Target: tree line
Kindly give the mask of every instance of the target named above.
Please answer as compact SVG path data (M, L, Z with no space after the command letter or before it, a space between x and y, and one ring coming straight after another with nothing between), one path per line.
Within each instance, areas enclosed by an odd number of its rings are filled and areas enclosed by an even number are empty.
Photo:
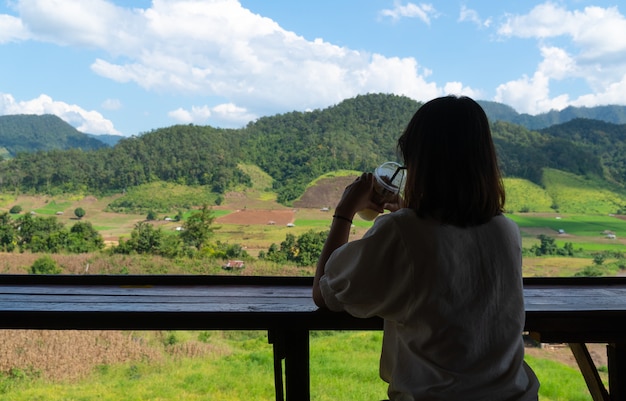
M0 191L55 194L64 192L103 195L124 191L131 187L158 181L200 186L215 194L222 194L234 187L251 184L250 177L237 167L241 163L257 165L274 179L273 184L279 202L287 204L302 194L307 184L324 173L340 169L367 171L386 160L398 160L396 141L420 103L403 96L378 94L369 94L349 99L329 108L307 112L293 112L259 119L240 129L219 129L208 126L178 125L151 131L142 135L121 140L114 147L91 150L69 149L17 154L15 158L0 162ZM505 176L524 178L541 185L542 171L547 167L606 180L623 187L626 180L626 126L591 120L579 119L540 130L530 130L522 126L502 121L492 121L493 136Z

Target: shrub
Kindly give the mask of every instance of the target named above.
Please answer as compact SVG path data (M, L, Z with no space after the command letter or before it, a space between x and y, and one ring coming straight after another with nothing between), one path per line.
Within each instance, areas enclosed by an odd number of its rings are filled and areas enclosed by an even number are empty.
M79 207L74 210L74 211L75 216L79 219L83 219L81 218L84 217L86 213L84 209L81 207Z
M10 210L9 212L12 214L17 214L21 213L22 209L23 208L19 205L14 205Z
M146 218L147 221L152 221L157 220L157 215L155 211L153 210L149 210L151 211L148 211Z
M63 271L57 264L50 256L46 255L36 260L30 268L30 274L59 274Z

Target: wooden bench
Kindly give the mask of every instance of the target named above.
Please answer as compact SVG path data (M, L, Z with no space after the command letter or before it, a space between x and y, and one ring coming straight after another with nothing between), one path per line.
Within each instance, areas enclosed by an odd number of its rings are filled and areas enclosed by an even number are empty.
M310 400L309 355L309 332L313 330L382 330L382 319L358 319L345 314L318 310L310 298L312 277L273 277L144 275L136 276L79 275L68 276L0 275L0 329L148 330L266 330L274 349L276 400ZM525 280L526 329L541 342L570 343L594 400L626 400L626 278L576 278L568 279L534 278ZM604 388L584 343L608 343L609 390ZM282 359L285 365L283 377Z

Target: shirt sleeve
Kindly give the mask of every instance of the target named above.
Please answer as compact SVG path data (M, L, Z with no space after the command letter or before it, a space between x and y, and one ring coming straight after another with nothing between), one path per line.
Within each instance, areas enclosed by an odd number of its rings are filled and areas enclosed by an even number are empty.
M364 317L379 316L390 319L406 305L408 289L413 279L413 262L408 258L407 248L399 227L390 215L384 215L377 218L373 226L361 239L350 242L335 250L325 265L325 271L320 280L321 292L328 308L334 311L345 311L356 317Z

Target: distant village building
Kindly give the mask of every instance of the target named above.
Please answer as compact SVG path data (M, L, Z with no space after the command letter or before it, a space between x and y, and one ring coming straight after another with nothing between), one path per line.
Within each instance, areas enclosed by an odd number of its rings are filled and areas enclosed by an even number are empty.
M245 267L244 261L240 260L229 260L221 267L226 270L241 269Z
M608 239L616 239L616 236L614 232L609 230L605 230L601 233Z

